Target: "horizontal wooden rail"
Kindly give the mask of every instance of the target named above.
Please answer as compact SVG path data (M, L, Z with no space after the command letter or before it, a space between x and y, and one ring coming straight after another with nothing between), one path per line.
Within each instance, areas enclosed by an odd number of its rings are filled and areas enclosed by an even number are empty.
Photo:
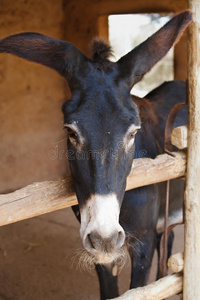
M158 155L155 159L145 158L137 159L133 161L132 168L127 180L126 190L129 190L138 187L165 181L183 176L186 174L186 153L182 151L178 151L180 152L175 152L171 153L176 157L166 154Z
M73 181L71 177L54 181L50 181L35 183L9 194L0 195L0 226L36 216L50 212L77 204L76 196L74 190ZM130 173L127 180L126 190L129 190L138 187L164 181L180 177L186 174L186 152L175 152L175 158L167 154L158 155L155 159L145 158L135 159Z
M119 297L112 299L121 300L150 300L154 299L159 300L167 298L179 293L182 291L183 282L182 276L179 272L178 274L175 274L167 276L146 286L130 290L125 293Z

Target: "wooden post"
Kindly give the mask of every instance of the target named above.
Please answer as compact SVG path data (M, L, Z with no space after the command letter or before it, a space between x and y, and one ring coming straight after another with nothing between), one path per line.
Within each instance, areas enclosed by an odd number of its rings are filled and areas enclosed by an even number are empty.
M183 291L183 300L200 300L200 0L189 0L189 6L193 13L193 20L189 27L188 56L188 81L189 91L188 89L189 97L189 120L188 143L187 177L186 181L185 202L185 235L184 268Z

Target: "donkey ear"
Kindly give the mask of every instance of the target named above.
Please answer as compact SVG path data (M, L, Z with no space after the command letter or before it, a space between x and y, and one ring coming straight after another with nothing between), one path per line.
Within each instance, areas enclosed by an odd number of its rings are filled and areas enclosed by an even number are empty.
M79 70L82 65L87 63L87 59L84 54L80 51L73 45L71 43L51 38L42 34L34 33L26 32L28 33L22 33L6 37L0 41L0 53L4 52L13 54L20 57L24 58L30 61L42 64L55 70L67 79L69 84L70 88L73 89L73 79L75 80Z
M164 26L149 38L130 52L124 56L117 62L119 70L119 80L122 80L130 90L134 84L141 80L144 75L161 59L165 55L175 42L177 42L183 32L192 19L192 14L190 10L187 10L175 16Z

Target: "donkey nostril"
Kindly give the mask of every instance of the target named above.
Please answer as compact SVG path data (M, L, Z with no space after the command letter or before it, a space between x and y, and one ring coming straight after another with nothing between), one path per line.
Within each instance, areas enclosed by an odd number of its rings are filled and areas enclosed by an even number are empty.
M101 251L103 246L103 239L100 234L96 231L92 231L89 235L88 233L88 238L90 242L91 249L94 251L95 250Z
M95 249L95 247L92 241L91 234L88 234L87 237L89 244L91 248Z
M83 244L85 249L90 252L92 252L96 249L95 248L92 242L92 240L90 234L89 234L85 236L83 240Z
M118 236L116 244L116 248L121 248L124 243L125 239L125 235L123 231L119 231L118 234Z

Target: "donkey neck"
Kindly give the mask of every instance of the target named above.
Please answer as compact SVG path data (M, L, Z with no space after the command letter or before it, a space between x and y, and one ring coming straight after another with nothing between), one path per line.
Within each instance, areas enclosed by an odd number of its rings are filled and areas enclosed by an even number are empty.
M156 110L154 103L150 102L147 98L140 98L132 95L132 99L139 109L139 113L141 121L141 129L138 133L136 137L135 146L135 158L144 157L148 157L155 158L159 154L163 153L164 149L164 133L161 125L161 121L159 117L159 113Z

